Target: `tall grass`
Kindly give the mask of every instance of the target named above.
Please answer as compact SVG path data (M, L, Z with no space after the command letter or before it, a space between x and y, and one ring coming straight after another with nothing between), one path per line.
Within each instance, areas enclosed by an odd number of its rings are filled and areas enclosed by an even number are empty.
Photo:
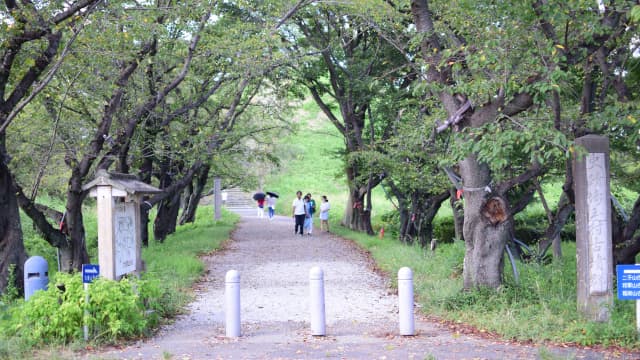
M416 246L403 245L387 233L383 238L354 232L338 225L343 212L347 194L343 163L339 155L344 147L342 139L327 121L321 122L322 114L308 101L299 120L304 131L283 141L283 145L296 150L295 155L286 160L286 167L276 176L269 176L265 182L269 189L283 192L281 212L290 216L290 204L296 190L329 197L332 208L330 212L331 231L356 242L371 253L378 266L395 284L397 271L406 265L413 270L416 298L424 314L454 323L470 325L483 332L493 332L507 339L540 342L575 343L585 345L621 346L631 349L640 349L634 318L634 302L615 300L610 323L596 323L585 320L577 310L575 242L565 241L562 245L564 257L547 265L518 262L519 283L515 282L508 261L505 257L504 285L498 290L462 292L462 274L465 243L458 241L439 245L435 252ZM546 219L543 207L539 200L515 219L519 227L544 227ZM373 222L376 229L381 225L380 216L394 208L380 188L373 193ZM561 182L552 180L542 185L547 203L555 205L561 193ZM630 209L636 194L614 186L614 192L625 208ZM451 211L445 206L436 219L444 226L450 222Z

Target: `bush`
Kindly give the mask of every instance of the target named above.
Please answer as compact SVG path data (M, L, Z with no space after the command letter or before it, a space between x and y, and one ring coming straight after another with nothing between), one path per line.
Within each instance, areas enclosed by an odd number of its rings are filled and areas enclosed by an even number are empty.
M147 311L146 304L157 305L161 304L162 292L156 284L135 278L125 278L118 282L99 278L90 285L90 300L88 305L85 301L85 294L80 274L57 273L48 290L36 292L28 301L24 301L11 308L8 323L4 332L10 337L19 337L30 346L49 343L69 343L83 338L83 326L86 321L90 331L90 338L95 340L110 341L125 337L129 338L139 336L159 322L155 311ZM85 310L89 313L85 319Z
M385 230L386 233L390 234L397 239L399 235L399 228L400 216L397 210L389 211L381 215L381 225Z
M455 226L453 216L443 216L439 217L436 217L433 222L433 237L437 239L442 243L452 243L455 239Z

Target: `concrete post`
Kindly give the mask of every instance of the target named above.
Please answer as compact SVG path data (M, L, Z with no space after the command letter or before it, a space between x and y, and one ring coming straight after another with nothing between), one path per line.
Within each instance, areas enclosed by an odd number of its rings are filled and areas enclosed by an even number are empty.
M230 270L226 273L225 282L225 301L226 309L225 313L226 335L228 337L238 337L241 335L240 316L240 277L238 271L234 270Z
M610 317L610 310L613 304L613 275L612 242L611 207L609 176L609 143L608 138L594 135L589 135L576 139L575 144L586 149L587 153L584 157L579 151L573 163L573 171L575 198L577 262L577 306L579 311L592 321L607 322Z
M214 220L218 220L221 219L222 196L221 191L221 179L217 177L214 180Z
M413 281L412 270L406 266L398 270L398 286L399 308L399 329L400 335L404 335L411 336L415 335L414 324L414 314L413 310L414 308Z
M311 334L315 336L326 336L325 319L325 308L324 285L323 269L314 266L310 271L309 275L310 283L310 300L311 322Z

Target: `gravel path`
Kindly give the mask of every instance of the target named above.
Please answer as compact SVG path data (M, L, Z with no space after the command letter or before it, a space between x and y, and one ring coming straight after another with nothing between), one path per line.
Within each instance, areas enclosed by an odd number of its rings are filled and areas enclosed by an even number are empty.
M540 359L540 346L513 344L455 333L442 326L416 317L416 336L408 337L398 336L397 297L388 286L388 281L376 273L370 259L351 242L315 229L313 236L294 235L292 218L278 216L272 221L258 218L251 212L245 212L226 249L206 258L208 273L196 290L197 298L188 308L188 314L177 319L175 323L162 329L156 337L127 347L90 354L85 358L96 359L388 359ZM324 269L327 336L315 337L309 334L309 271L314 265ZM232 268L240 272L242 337L238 338L226 338L224 320L224 280L226 272ZM543 352L550 353L557 359L639 359L640 354L611 354L582 349L546 347Z

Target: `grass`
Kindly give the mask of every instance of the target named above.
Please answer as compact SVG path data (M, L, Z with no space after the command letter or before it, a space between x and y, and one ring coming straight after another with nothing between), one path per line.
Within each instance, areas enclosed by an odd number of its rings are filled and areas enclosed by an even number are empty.
M595 323L587 321L578 313L576 302L576 272L575 243L565 240L562 245L564 257L548 265L517 263L521 282L516 285L507 259L505 258L505 284L497 291L462 292L462 275L464 252L464 243L460 241L439 245L436 252L399 243L388 231L383 238L354 232L339 225L347 198L347 189L340 153L344 146L338 132L326 120L324 125L316 120L323 115L308 102L304 106L304 116L299 118L305 134L292 136L283 141L284 146L295 149L278 175L265 178L267 189L282 192L280 213L290 215L290 204L296 190L311 192L314 196L327 195L331 203L330 220L332 232L354 241L371 253L379 268L386 273L395 285L397 271L406 265L413 270L416 299L423 313L445 321L472 326L478 331L495 333L504 338L541 343L573 343L589 346L618 346L629 349L639 349L640 345L635 327L635 304L631 301L615 301L610 323ZM381 225L381 215L394 209L381 189L374 189L372 221L376 231ZM520 227L545 225L544 208L539 201L516 219ZM561 194L561 183L551 178L542 187L548 203L554 205ZM614 193L626 209L630 211L637 194L613 185ZM452 216L446 205L435 221L443 221ZM541 358L550 358L541 347Z

